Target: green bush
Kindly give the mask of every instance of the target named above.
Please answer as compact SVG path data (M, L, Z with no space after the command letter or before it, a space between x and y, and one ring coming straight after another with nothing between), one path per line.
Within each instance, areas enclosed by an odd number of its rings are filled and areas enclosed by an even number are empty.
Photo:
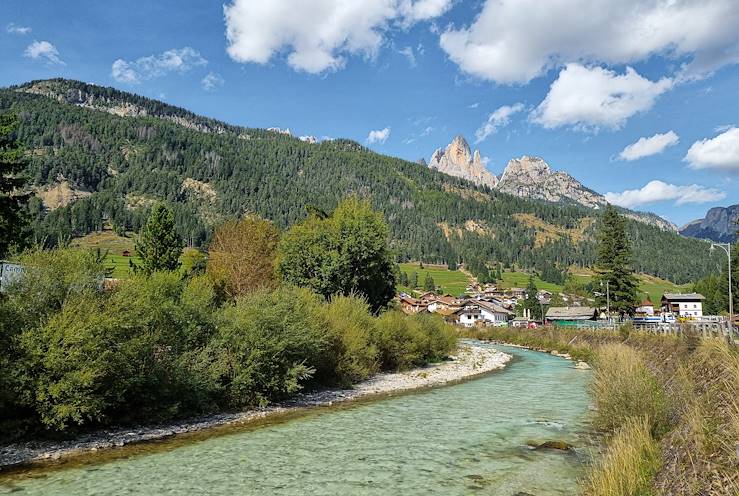
M433 362L442 360L457 347L457 335L454 328L437 315L425 313L415 315L411 318L419 327L422 333L424 346L423 355L424 361L429 361Z
M400 312L396 311L388 311L379 316L376 321L376 332L374 336L374 340L379 352L381 366L382 370L405 370L423 363L424 347L424 337L417 323Z
M329 343L326 319L322 316L319 297L307 290L291 287L282 287L272 293L261 290L239 298L235 305L224 310L218 330L207 352L212 362L209 367L212 378L221 388L229 404L234 406L261 405L284 398L301 389L312 377L321 364Z
M345 387L367 378L378 371L379 367L378 349L372 341L375 330L375 319L371 316L369 306L364 298L350 296L335 296L325 307L325 317L328 324L330 345L327 362L338 383Z

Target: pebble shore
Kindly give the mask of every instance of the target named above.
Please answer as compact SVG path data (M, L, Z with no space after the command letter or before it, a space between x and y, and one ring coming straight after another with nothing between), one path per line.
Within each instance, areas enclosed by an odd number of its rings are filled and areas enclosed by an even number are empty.
M178 435L227 425L242 424L306 407L328 406L357 399L427 388L465 380L503 368L512 356L493 349L469 344L462 344L457 354L446 361L409 371L396 373L382 373L355 385L352 389L333 389L299 394L287 401L267 407L232 413L222 413L156 426L100 430L67 441L30 441L0 446L0 469L47 460L53 460L132 444L169 438Z

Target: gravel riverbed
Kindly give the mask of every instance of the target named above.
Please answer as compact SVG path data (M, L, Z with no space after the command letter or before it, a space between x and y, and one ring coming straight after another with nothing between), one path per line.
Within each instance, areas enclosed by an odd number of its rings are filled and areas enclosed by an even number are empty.
M31 463L57 459L137 443L164 439L178 435L226 425L243 424L270 416L283 414L300 408L326 406L358 399L437 386L472 378L504 367L512 356L493 349L465 343L461 345L456 355L443 362L404 372L394 373L382 373L355 385L352 389L332 389L299 394L287 401L266 407L231 413L220 413L160 425L117 428L95 431L70 440L58 441L29 441L9 444L0 446L0 469Z

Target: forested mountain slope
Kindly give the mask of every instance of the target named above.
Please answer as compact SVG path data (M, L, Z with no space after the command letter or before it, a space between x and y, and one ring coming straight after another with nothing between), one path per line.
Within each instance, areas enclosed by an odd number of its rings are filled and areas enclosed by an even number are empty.
M96 230L107 220L118 230L139 230L152 202L163 199L173 204L180 233L195 246L206 242L212 227L226 218L253 211L284 227L306 216L306 204L330 211L342 197L352 193L368 197L385 215L391 227L394 248L400 259L421 259L431 262L464 261L477 270L485 263L513 264L538 271L548 280L557 280L570 265L589 266L595 261L594 234L597 225L596 212L582 207L521 199L407 161L374 153L354 141L336 140L313 144L276 132L227 125L157 101L107 88L61 79L35 82L0 90L0 111L12 110L21 117L20 137L31 156L31 186L38 192L31 205L36 238L52 244ZM635 269L682 283L716 270L704 242L686 238L631 220L629 225L635 245Z

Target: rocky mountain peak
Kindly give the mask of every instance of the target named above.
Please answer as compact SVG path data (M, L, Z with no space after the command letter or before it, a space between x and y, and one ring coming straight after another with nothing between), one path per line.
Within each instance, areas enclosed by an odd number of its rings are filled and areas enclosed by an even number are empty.
M477 149L473 154L465 138L458 134L445 149L438 148L432 155L429 162L429 167L452 176L463 178L480 185L486 185L493 188L497 183L497 178L484 167L481 156Z

